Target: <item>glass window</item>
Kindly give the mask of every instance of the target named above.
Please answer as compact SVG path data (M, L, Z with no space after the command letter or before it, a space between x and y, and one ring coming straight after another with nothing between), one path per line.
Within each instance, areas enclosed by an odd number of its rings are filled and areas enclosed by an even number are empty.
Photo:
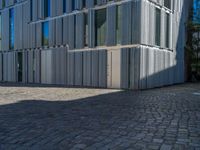
M84 16L85 29L84 38L85 42L83 43L85 43L85 47L89 46L88 45L88 15L86 12Z
M66 0L63 0L63 13L66 13Z
M45 18L50 16L50 0L45 0L44 3L44 14Z
M95 38L96 46L101 46L105 45L106 33L106 9L99 9L101 10L96 10L95 15Z
M48 46L49 42L49 22L43 22L42 25L42 45L44 46Z
M121 7L119 4L117 7L116 20L116 38L117 44L121 44L121 19L122 21L121 16Z
M160 46L160 41L161 27L161 10L157 8L156 9L156 13L155 18L156 16L155 21L156 24L155 25L155 44L158 46Z
M9 45L10 49L14 49L14 10L12 7L9 11Z
M169 47L169 41L170 27L170 17L168 13L166 15L166 39L165 43L167 44L165 44L168 49Z
M6 7L5 6L5 0L2 0L2 8Z
M170 9L171 9L171 0L164 0L164 6Z
M72 0L72 11L75 10L75 0Z

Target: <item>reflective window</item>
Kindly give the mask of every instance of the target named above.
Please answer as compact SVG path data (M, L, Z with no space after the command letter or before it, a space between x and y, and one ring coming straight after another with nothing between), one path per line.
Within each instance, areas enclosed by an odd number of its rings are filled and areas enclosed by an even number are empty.
M157 8L156 7L156 11L155 18L156 16L155 21L156 24L155 25L155 44L158 46L160 46L160 41L161 27L161 10Z
M63 0L63 13L66 13L66 0Z
M50 16L50 0L45 0L44 3L44 14L45 18Z
M171 9L171 0L164 0L164 6L170 9Z
M169 41L170 27L170 17L168 13L166 15L166 39L165 43L167 44L165 44L168 49L169 47Z
M14 49L14 37L15 39L14 34L14 10L12 7L9 11L9 45L10 49Z
M99 9L101 10L96 10L95 15L95 38L96 46L101 46L105 45L106 33L106 9Z
M49 22L43 22L42 25L42 45L44 46L48 46L49 42Z

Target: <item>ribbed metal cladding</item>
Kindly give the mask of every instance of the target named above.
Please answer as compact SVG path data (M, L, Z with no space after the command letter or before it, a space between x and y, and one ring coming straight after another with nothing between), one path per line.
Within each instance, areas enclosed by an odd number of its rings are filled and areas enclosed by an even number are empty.
M84 34L84 29L85 31L84 24L84 13L80 13L76 14L76 29L75 44L75 48L78 49L84 48L84 37L85 39Z
M2 49L5 50L9 50L9 10L6 10L2 12L2 21L3 19L2 24L2 30L3 28L2 33Z
M63 19L61 18L57 18L56 21L56 33L55 31L56 35L56 45L62 45L63 41L62 37L63 39L62 33L63 35Z
M3 56L1 52L0 55L0 81L3 81Z
M107 9L107 22L106 27L107 25L106 30L107 28L106 37L106 45L108 46L112 46L116 45L116 5L112 5L114 6L109 6Z
M97 0L94 7L94 0L86 0L84 4L82 0L66 0L66 14L63 14L64 6L63 0L50 0L50 17L44 16L44 0L33 0L31 5L30 0L7 0L5 8L1 9L2 0L0 0L0 6L2 18L2 57L0 56L0 80L11 82L18 82L18 53L22 51L23 59L23 83L30 83L55 84L60 84L76 86L103 87L133 89L144 89L184 82L184 60L185 30L185 22L187 22L188 6L189 1L185 0L180 0L172 1L172 11L167 10L164 6L164 0L124 0L120 2L104 0ZM106 35L95 37L96 28L101 26L95 22L95 11L106 7ZM14 7L14 51L9 48L10 37L9 10ZM160 45L156 47L156 8L161 9ZM42 24L47 21L49 22L48 44L45 48L42 44ZM166 45L167 31L167 14L169 14L169 46ZM96 40L106 37L104 45L96 47ZM88 21L86 27L85 13L89 13L87 17Z

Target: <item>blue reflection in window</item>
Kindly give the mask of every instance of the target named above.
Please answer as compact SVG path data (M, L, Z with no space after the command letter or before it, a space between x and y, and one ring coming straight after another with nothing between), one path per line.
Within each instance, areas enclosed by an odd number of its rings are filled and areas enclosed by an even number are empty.
M44 46L48 46L49 42L49 22L45 22L43 23L42 24L42 45Z
M200 24L200 0L194 0L193 9L193 21L196 23Z
M9 45L10 49L14 49L14 38L15 40L14 33L14 9L13 8L9 10L9 28L10 28L9 32L10 30L9 35Z

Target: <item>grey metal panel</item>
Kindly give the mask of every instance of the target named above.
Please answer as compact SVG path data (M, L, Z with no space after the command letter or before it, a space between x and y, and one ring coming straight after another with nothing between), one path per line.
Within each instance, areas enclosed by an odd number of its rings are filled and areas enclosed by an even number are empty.
M52 20L50 20L49 23L49 46L51 46L51 47L55 46L56 40L56 31L55 33L56 29L55 19Z
M76 14L76 33L75 40L76 38L75 43L76 46L75 46L77 49L84 48L84 30L85 30L84 26L85 28L84 23L84 15L83 13L80 13Z
M38 50L33 51L35 52L35 75L34 80L35 78L35 83L40 83L41 81L41 52L42 51Z
M38 0L38 19L44 19L44 0ZM33 0L33 1L34 1L35 0Z
M5 50L9 50L9 10L8 9L2 12L2 21L3 19L2 24L2 30L3 28L2 33L2 49Z
M36 24L36 44L37 42L36 47L39 48L42 46L42 26L41 22L40 22Z
M140 83L139 87L140 89L144 89L147 88L147 64L148 58L146 54L146 48L142 47L141 46L140 59Z
M33 73L34 62L33 61L33 55L34 51L32 50L30 51L28 51L28 81L29 83L33 83L34 82L33 79L34 74Z
M3 79L3 56L1 52L0 55L0 83Z
M81 86L83 83L83 53L81 52L75 52L75 80L74 85L79 86Z
M92 63L91 58L91 53L93 52L89 51L84 51L83 54L83 86L91 86L91 67Z
M91 70L92 74L92 78L91 76L92 82L91 80L92 84L90 84L94 87L98 87L99 85L99 72L98 74L99 68L99 51L92 51L91 56L92 54L92 64L91 68L93 68Z
M90 48L94 48L95 46L95 11L93 9L89 9L88 12L88 18L89 18L88 22L88 26L89 32L88 30L89 36L88 38L89 42L88 40L88 45Z
M72 10L72 0L66 0L66 13L70 13Z
M63 44L65 45L69 45L69 17L67 16L63 18Z
M86 7L88 8L92 8L94 5L94 0L85 0L86 2Z
M106 45L108 46L112 46L116 45L116 5L111 5L113 6L109 6L107 9L107 22L106 26L107 25L106 40Z
M38 19L38 0L32 0L32 21L37 21Z
M62 34L63 27L62 29L63 26L63 23L62 18L57 18L56 21L56 45L62 45L62 36L63 32Z
M70 85L74 85L74 82L75 78L74 80L75 74L75 54L71 52L69 53L68 54L68 60L67 73L68 73L67 76L67 84Z
M57 0L56 7L56 15L58 16L63 14L63 0Z
M130 73L130 88L133 89L139 89L140 83L140 65L141 67L140 61L141 49L138 47L134 48L132 48L130 54L132 57L134 54L134 58L133 60L130 56L130 62L131 66Z
M74 25L75 21L75 16L74 15L70 15L69 18L69 28L68 32L69 30L69 35L67 36L69 36L68 40L69 38L69 44L68 42L69 46L69 49L74 49L75 45L75 23Z
M23 68L22 73L22 78L23 76L22 81L23 83L27 83L28 79L27 77L29 76L27 76L28 70L28 59L27 55L28 53L25 49L23 52L23 59L22 57L23 61L23 65L22 68Z
M98 69L99 75L99 87L106 88L107 86L107 50L100 50L99 53L99 71Z
M120 65L121 69L121 88L126 89L130 88L129 87L130 76L129 71L130 73L129 69L132 67L129 66L130 56L130 49L128 48L125 48L121 49L121 67ZM131 58L134 59L134 57Z
M132 4L132 44L136 44L141 43L141 1L133 1Z
M131 16L132 9L131 4L132 2L130 1L125 3L124 3L121 5L122 9L122 23L123 21L122 28L122 45L131 44L131 26L132 14Z
M50 0L50 8L51 12L50 10L50 15L51 17L55 17L56 15L56 14L57 0Z

